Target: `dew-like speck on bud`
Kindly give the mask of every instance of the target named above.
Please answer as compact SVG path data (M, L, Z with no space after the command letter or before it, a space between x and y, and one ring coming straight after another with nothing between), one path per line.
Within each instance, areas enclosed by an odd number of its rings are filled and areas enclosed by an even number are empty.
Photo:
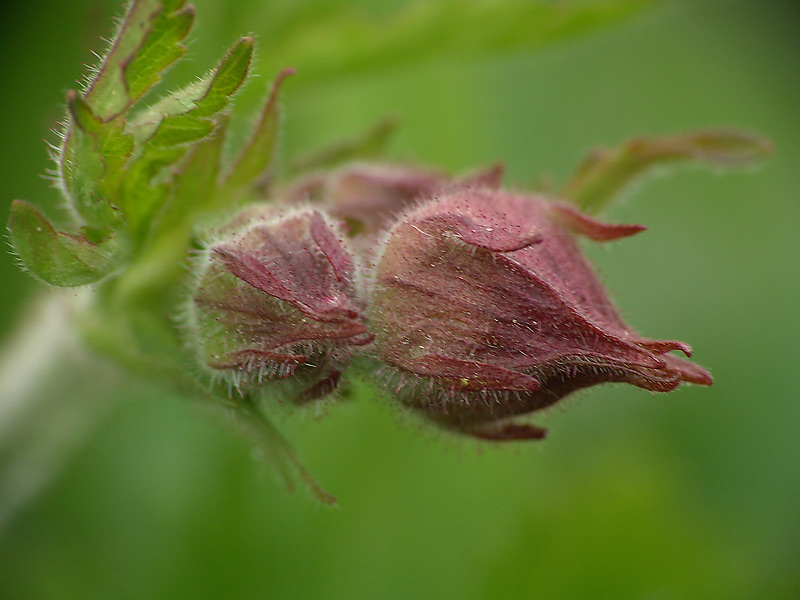
M655 392L667 392L684 382L709 385L712 377L702 368L668 352L678 350L689 356L691 349L682 342L650 340L639 336L623 322L575 241L577 233L598 241L618 239L642 231L642 226L606 224L584 215L570 206L495 190L467 189L438 197L407 214L390 230L376 268L370 315L377 357L387 365L380 376L388 393L437 422L471 436L497 440L542 438L546 430L513 418L546 408L576 390L607 382L626 382Z
M201 364L216 379L225 379L237 388L278 380L292 380L293 401L302 402L327 395L336 388L342 370L350 360L354 348L369 343L372 338L362 320L363 305L355 281L357 265L333 224L317 210L305 209L281 215L268 210L252 211L234 220L232 225L223 229L222 239L208 245L197 266L198 274L189 309L193 343Z

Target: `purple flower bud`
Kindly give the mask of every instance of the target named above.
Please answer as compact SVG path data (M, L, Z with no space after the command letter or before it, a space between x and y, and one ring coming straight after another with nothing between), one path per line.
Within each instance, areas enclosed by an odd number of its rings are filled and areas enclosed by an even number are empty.
M302 401L324 396L335 389L341 370L350 359L354 347L369 343L372 339L361 318L363 306L357 295L353 279L355 267L349 252L333 227L316 210L305 210L281 216L265 211L251 211L224 230L224 239L210 245L203 257L197 287L193 295L190 310L201 363L216 376L228 376L237 387L250 382L289 378L301 384L302 390L295 400Z
M690 346L676 341L654 341L639 336L623 322L576 244L575 233L600 241L618 239L642 231L642 226L603 224L569 206L499 191L466 189L438 198L405 215L390 231L377 266L370 314L378 357L392 368L384 373L390 393L444 425L477 437L500 440L542 438L546 431L536 426L512 422L512 418L548 407L573 391L606 382L625 382L656 392L670 391L683 382L711 385L711 377L705 370L668 352L676 349L690 356Z
M457 187L461 188L471 186L499 188L503 170L499 164L456 179L441 172L417 167L408 167L386 164L361 163L346 166L329 174L313 174L302 179L286 191L284 199L288 204L309 200L322 204L331 215L345 223L350 236L358 236L362 234L377 234L389 227L396 215L416 202Z

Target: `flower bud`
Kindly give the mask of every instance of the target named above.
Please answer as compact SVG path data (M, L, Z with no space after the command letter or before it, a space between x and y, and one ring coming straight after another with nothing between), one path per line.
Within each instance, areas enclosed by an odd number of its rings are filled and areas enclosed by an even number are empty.
M603 224L568 206L499 191L466 189L440 197L408 213L390 231L377 265L370 316L378 357L391 368L382 374L391 394L439 423L468 434L489 439L529 439L543 437L546 431L536 426L512 422L512 418L546 408L574 391L605 382L625 382L656 392L668 392L683 382L710 385L711 377L705 370L668 352L678 349L688 356L692 350L682 342L649 340L636 334L623 322L576 243L574 234L582 234L599 241L617 239L643 230L641 226Z
M224 239L211 244L204 254L190 308L198 355L202 364L216 377L228 377L235 386L291 377L292 381L300 384L300 393L293 399L303 401L323 396L335 389L341 371L350 359L353 348L370 342L372 338L361 319L362 305L356 293L354 278L355 267L349 252L333 227L316 210L304 210L282 216L252 209L247 216L240 216L223 231Z
M314 174L302 179L286 191L284 200L289 204L300 201L309 200L321 203L332 216L346 223L348 235L354 237L363 234L377 234L389 227L397 214L419 200L428 198L452 188L473 186L498 187L502 176L503 167L496 165L462 177L454 178L442 172L427 169L376 163L359 163L346 166L329 174Z

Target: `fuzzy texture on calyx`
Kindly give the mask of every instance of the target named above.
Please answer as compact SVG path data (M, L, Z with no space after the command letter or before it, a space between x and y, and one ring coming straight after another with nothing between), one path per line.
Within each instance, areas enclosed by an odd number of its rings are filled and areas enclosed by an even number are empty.
M437 422L472 435L494 439L540 438L545 432L538 427L512 422L511 418L544 409L574 391L605 382L626 382L658 393L673 390L682 382L709 385L712 379L705 370L668 352L678 350L689 356L691 348L682 342L649 340L638 335L623 322L576 243L576 233L601 241L628 236L644 229L640 226L604 224L568 206L538 198L485 189L466 189L441 196L404 215L390 231L376 268L368 320L376 335L375 353L389 368L382 371L390 393Z
M257 386L276 379L294 378L298 383L295 401L303 402L327 395L336 388L342 371L352 356L353 348L369 343L372 338L362 320L363 303L354 283L355 262L335 226L317 210L301 209L283 214L273 210L256 215L240 215L218 240L208 245L196 264L197 277L188 307L189 328L199 362L213 378L227 380L236 388Z

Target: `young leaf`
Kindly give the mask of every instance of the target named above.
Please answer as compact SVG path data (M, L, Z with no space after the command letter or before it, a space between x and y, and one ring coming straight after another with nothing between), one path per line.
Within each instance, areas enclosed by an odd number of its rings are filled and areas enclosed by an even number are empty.
M199 97L193 101L191 109L179 114L171 114L164 117L154 134L147 142L148 146L171 146L196 141L209 135L215 126L210 118L225 109L231 96L239 89L247 75L253 51L253 39L248 37L240 39L223 59L219 65L206 80L201 87Z
M159 227L166 232L173 230L178 231L185 231L189 215L195 215L211 208L217 196L217 185L220 167L222 150L228 123L227 116L220 116L218 125L213 134L193 146L190 153L173 174L172 192L160 220Z
M294 69L286 69L280 73L274 81L266 102L249 141L234 163L225 179L224 188L227 195L236 196L246 189L257 186L268 174L272 166L277 145L277 138L279 123L278 93L285 78L294 74Z
M253 38L245 37L237 42L219 64L204 80L185 89L156 106L139 120L134 121L130 128L135 139L139 141L138 158L132 162L127 171L120 201L126 216L130 221L133 238L140 241L144 238L151 222L167 197L168 189L165 184L154 185L153 180L163 169L180 161L192 145L211 135L219 119L218 115L226 108L231 96L235 93L246 79L253 53ZM166 108L169 112L159 114L155 111Z
M196 101L201 98L205 91L207 84L202 81L198 81L168 95L157 102L149 108L138 113L132 118L128 119L126 128L135 141L136 153L140 154L145 144L153 135L167 116L186 114L196 106Z
M128 224L128 230L132 240L138 245L144 241L152 225L152 221L158 208L163 205L169 195L169 186L166 182L154 183L153 179L162 167L176 163L185 153L185 147L175 147L165 149L151 150L146 161L141 160L134 163L128 168L126 177L122 182L119 199L124 211Z
M592 152L582 163L560 192L561 196L572 201L588 212L597 212L619 195L633 180L655 167L675 163L692 161L722 167L736 167L754 163L768 156L772 150L772 143L764 137L737 131L722 130L697 132L656 138L642 138L632 140L615 149L600 148Z
M122 215L111 205L109 198L114 197L120 178L124 176L124 166L131 154L133 147L132 137L124 133L124 125L119 119L105 124L91 110L87 103L73 90L66 95L71 124L68 136L63 148L60 160L61 174L64 187L76 211L90 226L98 228L109 227L116 230Z
M86 102L101 120L108 121L124 112L137 101L154 85L159 81L161 73L185 53L186 49L180 43L188 33L194 20L194 9L190 6L184 7L186 0L133 0L115 36L110 49L94 76L90 78L90 84L85 94Z
M230 98L243 83L248 73L253 51L253 38L246 37L239 40L229 51L217 67L201 80L167 96L129 122L128 129L136 141L137 148L150 145L165 146L191 142L206 136L213 129L214 123L209 119L225 109Z
M166 68L185 54L186 48L180 43L188 34L194 22L194 8L190 5L180 10L183 0L177 2L165 0L162 11L151 21L151 28L147 39L123 67L131 105L140 98L152 87L160 81L161 75Z
M118 264L119 246L113 233L107 231L104 237L100 232L91 230L83 235L56 231L43 215L34 207L23 201L16 200L12 203L9 227L14 247L19 258L32 274L53 285L70 287L83 285L96 281L109 274Z

